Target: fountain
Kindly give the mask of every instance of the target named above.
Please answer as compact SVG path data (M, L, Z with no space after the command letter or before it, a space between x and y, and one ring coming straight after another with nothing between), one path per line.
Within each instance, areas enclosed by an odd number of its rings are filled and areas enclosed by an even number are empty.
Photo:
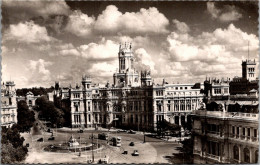
M68 142L63 143L56 145L58 144L55 144L49 145L43 149L46 151L51 152L59 152L63 153L76 152L81 152L88 151L92 150L92 146L94 151L95 150L101 147L102 147L102 145L94 143L93 142L93 146L92 143L83 142L79 143L73 136L73 135L69 138Z

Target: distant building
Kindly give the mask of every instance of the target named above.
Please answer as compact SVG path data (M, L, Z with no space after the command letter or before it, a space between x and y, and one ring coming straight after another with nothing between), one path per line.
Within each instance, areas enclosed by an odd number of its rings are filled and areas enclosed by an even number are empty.
M34 94L30 91L26 93L26 96L19 96L16 98L18 103L20 100L24 100L27 104L29 107L34 107L36 104L35 103L37 99L38 98L42 96L37 95L39 96L34 96Z
M7 82L2 84L1 89L1 126L10 127L14 124L17 123L17 107L16 98L15 85L13 81L7 81Z
M191 122L189 114L198 107L203 98L203 93L201 93L202 84L169 84L163 80L162 84L155 85L152 80L150 71L142 71L139 73L133 66L133 56L131 43L120 44L118 56L119 64L119 69L113 76L113 84L107 83L105 87L101 87L96 85L92 85L92 79L88 76L83 76L82 79L81 85L76 85L76 87L60 88L58 82L56 82L54 96L55 104L65 107L69 107L71 114L71 127L92 127L101 126L105 127L109 125L116 127L129 128L137 130L147 130L156 131L158 122L165 120L176 124L181 125L185 122Z
M254 59L254 61L250 60L245 60L247 61L242 61L242 77L237 77L237 76L232 79L234 80L230 82L230 93L231 95L242 94L249 94L249 91L253 89L258 90L259 86L258 85L258 78L255 72L256 72L256 63Z

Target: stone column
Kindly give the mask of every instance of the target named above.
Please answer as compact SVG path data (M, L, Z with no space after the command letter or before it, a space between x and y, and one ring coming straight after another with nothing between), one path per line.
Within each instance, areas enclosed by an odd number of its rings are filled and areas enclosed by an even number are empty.
M181 117L182 115L180 113L179 118L179 124L181 127Z

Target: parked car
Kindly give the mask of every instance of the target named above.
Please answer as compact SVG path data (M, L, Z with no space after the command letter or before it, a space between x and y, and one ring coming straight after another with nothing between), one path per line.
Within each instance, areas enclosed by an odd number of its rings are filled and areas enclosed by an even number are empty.
M125 130L117 130L117 133L126 132L128 131Z
M49 140L54 140L55 138L56 137L52 136L47 139Z
M83 133L83 129L81 129L77 132L82 133Z
M40 138L36 141L39 142L43 142L43 138Z
M134 150L134 153L133 151L132 156L139 156L138 150Z
M130 142L129 146L134 146L135 145L134 142Z
M129 130L128 133L132 134L136 134L136 132L132 130Z
M128 154L128 151L127 150L123 150L125 151L121 154Z

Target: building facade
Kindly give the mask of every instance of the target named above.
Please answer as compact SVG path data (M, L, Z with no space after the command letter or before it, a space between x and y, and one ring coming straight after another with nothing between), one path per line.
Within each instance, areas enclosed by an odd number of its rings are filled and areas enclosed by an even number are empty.
M246 97L240 97L238 102L235 96L234 98L227 101L214 101L207 105L207 107L194 111L193 121L194 141L194 164L201 164L238 163L258 163L258 150L259 146L258 127L259 122L258 109L258 98L253 99L255 100L250 100Z
M126 43L124 44L120 44L118 56L119 64L119 69L113 76L113 84L107 83L104 88L93 84L90 76L83 76L82 79L81 85L76 85L76 87L58 88L55 92L54 97L60 98L60 102L65 102L70 107L71 117L71 127L91 127L112 125L115 127L129 128L137 130L156 130L158 122L165 120L175 124L181 125L186 122L191 122L189 115L198 107L203 98L203 93L200 92L204 85L202 84L197 85L193 84L169 84L163 80L162 84L154 84L149 70L139 72L135 70L133 63L134 63L132 48L131 44Z
M1 126L10 127L14 124L17 123L17 107L16 98L15 85L13 81L7 81L7 82L2 84L1 89Z
M246 61L242 63L242 73L243 77L239 79L238 85L235 90L241 92L230 94L226 94L221 91L228 91L228 89L225 90L228 81L221 83L224 81L217 81L218 84L222 86L218 96L213 94L217 92L212 92L214 83L216 85L216 80L212 81L205 81L205 95L204 102L198 110L193 111L193 128L194 146L193 151L195 164L201 164L240 163L246 164L247 163L258 163L259 133L258 127L259 125L259 115L258 86L254 89L249 90L242 85L240 81L254 82L258 82L254 74L254 69L255 63ZM233 81L237 81L237 78L234 78ZM231 82L230 89L233 82ZM254 77L256 79L250 79Z

